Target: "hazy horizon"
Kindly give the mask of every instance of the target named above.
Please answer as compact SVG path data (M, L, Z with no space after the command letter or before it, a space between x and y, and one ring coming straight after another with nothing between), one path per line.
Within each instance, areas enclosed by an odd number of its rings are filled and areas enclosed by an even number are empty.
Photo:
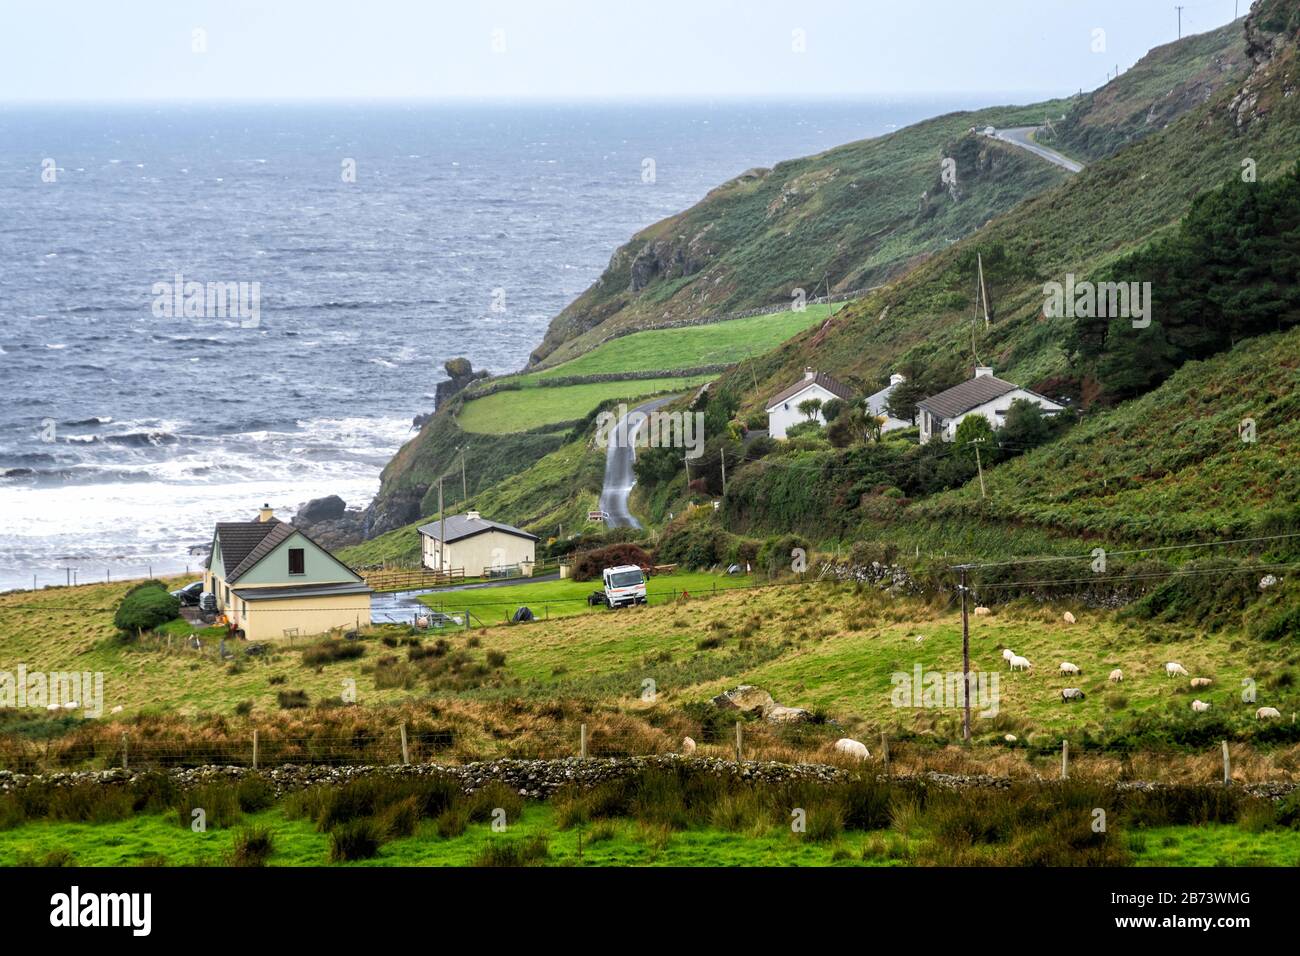
M56 17L37 5L8 10L9 29L0 35L0 103L7 105L165 103L428 102L665 102L749 99L844 100L949 94L1053 97L1096 88L1158 46L1177 39L1179 17L1174 5L1133 4L1127 0L1097 0L1085 9L1069 0L1001 0L977 6L958 0L917 0L913 3L769 0L662 0L650 9L585 0L545 3L503 0L467 7L396 0L373 0L362 9L347 0L286 0L272 5L245 0L201 0L182 6L162 0L138 0L127 10L84 0L69 0ZM1181 6L1183 36L1219 28L1248 6L1237 0L1206 0Z

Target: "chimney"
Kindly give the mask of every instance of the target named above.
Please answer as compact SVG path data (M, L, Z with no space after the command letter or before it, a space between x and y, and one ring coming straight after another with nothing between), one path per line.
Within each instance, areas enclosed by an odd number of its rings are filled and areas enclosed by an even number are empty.
M264 504L259 511L259 522L264 523L272 520L273 514L273 510L269 505L264 503Z
M974 378L985 377L992 377L994 373L993 367L985 366L975 366Z
M476 510L469 510L466 514L467 519L472 520L480 520L480 512Z
M805 367L804 377L805 381L809 381L815 378L816 372L810 367Z
M895 373L890 376L890 385L895 386L906 381L905 375Z

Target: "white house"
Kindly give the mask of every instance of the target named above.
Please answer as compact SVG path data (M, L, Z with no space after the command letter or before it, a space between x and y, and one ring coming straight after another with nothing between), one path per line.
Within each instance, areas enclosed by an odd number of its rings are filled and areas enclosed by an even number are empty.
M994 430L1001 427L1012 404L1018 400L1027 400L1039 406L1045 414L1054 414L1062 410L1063 406L1029 390L995 377L991 367L976 367L973 378L918 402L918 415L921 442L925 443L937 438L947 441L952 441L962 420L971 415L983 415Z
M853 394L849 388L826 374L807 368L802 379L778 393L770 399L765 409L769 418L769 433L772 438L785 439L789 428L811 419L798 409L800 403L816 398L824 403L833 399L851 401ZM814 419L823 425L825 421L819 410Z
M906 380L904 375L896 373L891 375L889 385L883 389L867 397L864 403L868 413L878 418L883 418L884 422L881 428L882 433L904 428L913 427L911 422L893 417L887 410L886 404L890 395L896 386Z
M472 510L463 515L451 515L440 521L434 521L419 527L423 567L433 570L463 569L467 576L477 577L493 569L519 565L524 576L530 576L535 557L536 536L515 527L483 519L479 512Z

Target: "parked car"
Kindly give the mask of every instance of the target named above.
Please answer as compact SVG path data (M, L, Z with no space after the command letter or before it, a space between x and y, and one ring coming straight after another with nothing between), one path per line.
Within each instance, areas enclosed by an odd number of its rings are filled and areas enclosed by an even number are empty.
M203 592L203 581L199 580L191 583L177 590L171 592L172 596L177 598L180 602L182 606L196 606L200 603L200 598Z

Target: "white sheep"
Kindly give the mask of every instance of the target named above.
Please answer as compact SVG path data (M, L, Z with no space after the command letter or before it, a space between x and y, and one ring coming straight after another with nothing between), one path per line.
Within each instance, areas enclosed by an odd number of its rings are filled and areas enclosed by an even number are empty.
M838 752L862 760L868 759L870 755L868 748L862 743L856 740L845 738L841 738L835 742L834 749Z
M683 738L682 747L682 755L692 755L696 750L697 746L693 738L687 736Z
M1174 662L1168 662L1164 665L1166 674L1168 677L1178 676L1188 676L1188 672L1180 663Z
M1273 719L1280 718L1281 714L1277 708L1269 706L1258 708L1256 714L1256 718L1261 720L1264 719Z
M1072 613L1068 611L1064 613L1063 618L1064 622L1068 624L1076 624L1076 618Z
M1028 670L1032 665L1028 659L1019 655L1014 655L1010 660L1010 666L1011 670Z
M1015 743L1018 739L1016 735L1008 733L1004 735L1004 741L1008 743Z
M1008 662L1017 655L1015 653L1011 648L1004 648L1002 652L1002 659Z
M1191 707L1194 712L1201 713L1208 711L1211 705L1198 699L1193 701Z
M1190 679L1190 686L1193 688L1202 688L1210 686L1213 682L1212 679L1208 678L1199 677Z
M1063 675L1069 674L1072 675L1077 675L1081 674L1081 669L1076 665L1070 662L1062 661L1059 667L1059 673Z
M64 710L71 711L78 709L80 705L77 701L67 701L62 705Z
M987 616L991 615L991 609L985 606L978 606L973 609L976 616Z
M125 708L121 705L117 705L112 708L110 712L114 714L122 712Z
M54 712L60 710L60 705L56 703L51 703L46 706L47 712Z
M1115 668L1110 673L1108 678L1110 682L1118 683L1123 681L1123 673L1121 668Z

